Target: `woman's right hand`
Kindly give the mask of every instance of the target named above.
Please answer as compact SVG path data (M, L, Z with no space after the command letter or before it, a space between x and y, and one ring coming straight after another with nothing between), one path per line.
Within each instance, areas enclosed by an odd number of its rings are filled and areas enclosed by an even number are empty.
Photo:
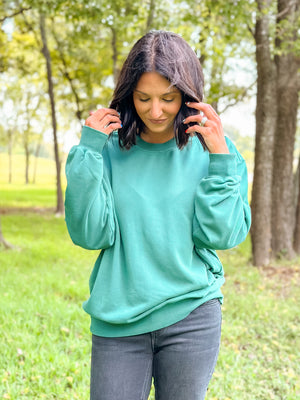
M85 125L108 135L115 130L122 128L122 125L119 114L116 110L107 108L101 108L94 112L90 111L90 116L85 120Z

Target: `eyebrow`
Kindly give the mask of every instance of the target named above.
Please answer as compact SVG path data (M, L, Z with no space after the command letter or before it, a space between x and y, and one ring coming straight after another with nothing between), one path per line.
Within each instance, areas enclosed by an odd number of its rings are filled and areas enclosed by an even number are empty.
M172 90L161 95L162 96L168 95L170 94L177 93L179 92L175 89ZM136 89L134 89L135 92L140 92L138 93L142 94L146 96L148 96L150 95L146 93Z

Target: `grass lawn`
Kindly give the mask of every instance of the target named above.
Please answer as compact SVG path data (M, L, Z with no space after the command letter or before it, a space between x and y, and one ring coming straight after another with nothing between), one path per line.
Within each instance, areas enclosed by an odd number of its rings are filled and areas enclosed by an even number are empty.
M17 400L26 399L71 399L89 400L90 345L89 318L81 309L81 305L88 295L88 280L97 252L84 250L73 245L68 236L63 218L57 218L51 212L31 211L22 211L21 207L54 207L55 194L53 190L46 192L32 188L22 189L18 186L5 187L1 201L2 210L1 221L6 240L18 247L12 250L0 250L0 329L1 333L0 340L0 398ZM222 347L214 376L209 388L207 400L300 400L300 330L299 326L300 260L287 264L279 263L263 269L254 268L249 264L250 244L248 240L239 247L219 254L225 267L226 277L224 291ZM9 208L12 203L17 209Z

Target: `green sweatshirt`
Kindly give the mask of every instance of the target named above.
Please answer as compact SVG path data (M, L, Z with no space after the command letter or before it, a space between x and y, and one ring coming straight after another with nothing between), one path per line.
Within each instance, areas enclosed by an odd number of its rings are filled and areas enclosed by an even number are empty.
M96 262L90 278L90 296L83 306L85 311L91 315L91 330L94 335L110 337L134 335L153 331L173 324L184 318L199 305L213 298L223 299L220 288L224 281L223 269L215 250L234 247L245 239L250 227L251 214L247 198L247 172L245 162L230 140L225 138L231 154L210 154L204 151L197 137L191 138L186 147L179 151L174 139L162 144L150 144L137 137L137 144L129 150L119 148L117 132L110 137L84 125L79 145L71 149L66 166L67 184L65 207L67 228L74 243L87 249L102 249Z

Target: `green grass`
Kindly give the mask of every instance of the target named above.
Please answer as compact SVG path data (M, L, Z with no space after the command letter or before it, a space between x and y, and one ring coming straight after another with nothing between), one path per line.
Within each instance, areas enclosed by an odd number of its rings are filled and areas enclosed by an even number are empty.
M36 209L41 208L54 208L56 204L56 191L54 186L52 187L47 185L43 186L30 184L30 185L2 184L0 192L0 208L4 209L8 208L11 209L34 208Z
M97 252L80 249L72 244L67 234L63 218L58 218L49 213L24 212L19 208L31 201L34 206L51 206L53 189L46 193L28 188L19 193L20 199L14 203L18 210L9 209L1 217L3 231L6 239L18 248L11 250L0 250L0 334L0 398L17 400L26 399L71 399L89 400L90 346L89 317L83 312L81 305L88 295L88 280ZM300 260L287 264L282 263L263 269L254 268L249 264L250 244L248 240L239 247L220 254L226 273L224 292L222 345L217 367L209 388L207 400L300 400L300 330L299 326ZM14 197L6 197L5 204L9 206ZM16 187L10 191L16 194L21 191Z
M56 175L55 162L49 159L30 157L29 180L29 184L25 185L25 156L21 154L13 155L12 160L12 183L8 184L8 157L6 153L0 153L0 208L4 209L9 208L49 208L54 209L56 206ZM64 163L62 163L61 174L62 187L66 187L66 181L64 171ZM34 163L37 162L37 167L36 184L32 183Z
M243 255L239 249L234 249L227 252L222 258L226 274L226 283L224 287L225 300L223 308L223 320L222 343L221 351L215 374L210 389L211 399L258 400L276 399L281 400L293 400L300 399L300 367L299 363L300 351L299 304L300 260L296 260L294 264L286 265L277 264L263 269L258 269L248 264Z
M1 275L0 325L1 335L1 384L0 397L18 400L22 398L39 399L88 399L89 351L89 319L81 309L81 304L88 292L88 278L95 255L91 252L86 252L72 245L66 232L63 219L48 215L26 214L2 215L3 230L8 241L19 247L17 250L2 251L0 255Z

